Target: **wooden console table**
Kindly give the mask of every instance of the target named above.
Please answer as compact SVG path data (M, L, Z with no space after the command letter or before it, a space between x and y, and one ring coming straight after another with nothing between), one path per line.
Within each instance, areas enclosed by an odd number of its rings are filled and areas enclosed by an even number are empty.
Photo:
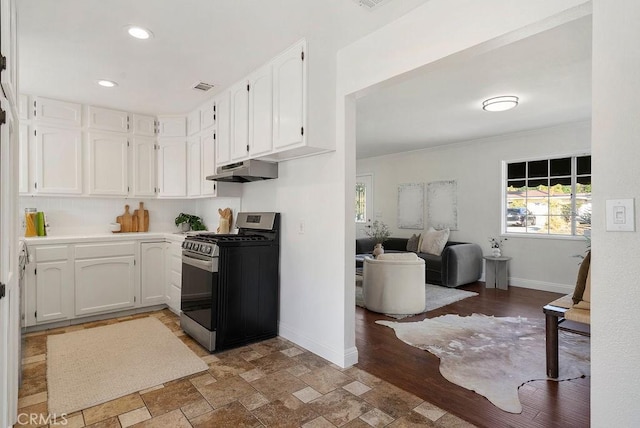
M512 257L505 257L483 256L486 262L485 277L485 282L486 288L495 288L507 290L508 288L508 262Z

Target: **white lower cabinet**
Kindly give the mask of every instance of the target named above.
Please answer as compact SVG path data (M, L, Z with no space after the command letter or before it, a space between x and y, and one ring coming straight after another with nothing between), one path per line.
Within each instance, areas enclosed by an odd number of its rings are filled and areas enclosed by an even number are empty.
M135 242L118 243L92 244L75 245L75 315L79 316L132 308L136 305Z
M165 242L144 242L140 244L140 256L141 262L140 266L141 294L141 306L155 305L165 303L165 269L162 268L165 262Z
M167 304L172 311L177 314L180 314L181 308L182 261L181 256L182 252L181 247L181 242L170 242L167 246L165 268L167 278L165 295Z

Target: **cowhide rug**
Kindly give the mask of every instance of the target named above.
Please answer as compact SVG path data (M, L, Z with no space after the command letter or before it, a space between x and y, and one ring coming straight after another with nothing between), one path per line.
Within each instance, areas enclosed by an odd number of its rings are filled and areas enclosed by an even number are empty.
M466 317L455 315L446 315L417 322L376 321L376 323L393 328L398 338L410 345L426 350L440 358L440 373L449 381L482 395L502 410L513 413L522 413L522 408L518 395L518 388L529 381L546 379L545 334L544 320L507 317L495 317L477 314ZM590 341L588 337L560 331L559 342L559 380L566 380L590 375Z

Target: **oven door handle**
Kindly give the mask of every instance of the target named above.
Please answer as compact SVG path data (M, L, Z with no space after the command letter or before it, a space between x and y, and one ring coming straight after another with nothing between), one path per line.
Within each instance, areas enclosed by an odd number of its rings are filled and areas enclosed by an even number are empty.
M206 260L199 259L183 254L182 256L182 262L191 266L205 270L210 272L214 272L214 259Z

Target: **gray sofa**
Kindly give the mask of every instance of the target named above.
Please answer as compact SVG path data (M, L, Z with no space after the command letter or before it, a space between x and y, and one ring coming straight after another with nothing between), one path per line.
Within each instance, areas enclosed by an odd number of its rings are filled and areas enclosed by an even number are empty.
M425 260L426 278L427 283L435 284L450 287L455 287L477 281L482 276L482 250L478 244L448 241L441 255L437 256L425 253L417 252L417 256ZM406 252L408 238L391 238L383 243L385 252ZM358 238L356 242L356 254L368 254L372 252L375 245L375 240L371 238ZM356 266L362 266L362 262L357 261Z

